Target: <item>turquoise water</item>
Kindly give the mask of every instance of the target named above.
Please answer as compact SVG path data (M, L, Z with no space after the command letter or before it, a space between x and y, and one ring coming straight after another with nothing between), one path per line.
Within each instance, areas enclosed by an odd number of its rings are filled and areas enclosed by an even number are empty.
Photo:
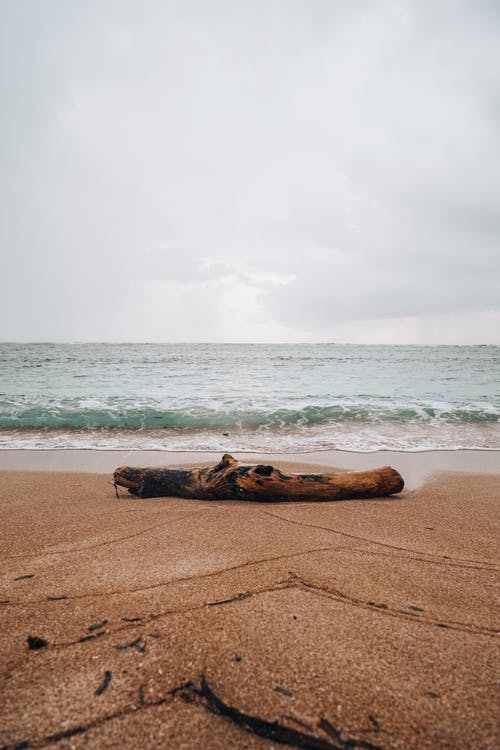
M305 345L124 344L0 344L0 447L79 447L297 451L330 448L364 450L386 448L410 450L437 448L500 448L500 346L360 346L327 344Z

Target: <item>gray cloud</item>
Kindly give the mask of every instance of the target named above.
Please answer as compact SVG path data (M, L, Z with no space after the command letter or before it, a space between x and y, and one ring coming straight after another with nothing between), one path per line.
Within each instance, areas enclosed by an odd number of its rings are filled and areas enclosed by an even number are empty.
M0 7L2 69L0 131L2 218L0 229L3 265L0 339L335 340L456 341L500 341L500 243L500 110L497 75L500 64L500 16L498 3L392 1L343 3L330 0L293 0L146 2L4 0Z

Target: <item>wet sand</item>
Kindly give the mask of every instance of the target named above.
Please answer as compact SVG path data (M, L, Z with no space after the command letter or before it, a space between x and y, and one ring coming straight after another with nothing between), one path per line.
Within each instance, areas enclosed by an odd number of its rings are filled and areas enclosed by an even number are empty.
M324 503L268 504L170 499L136 500L122 491L118 500L108 470L141 457L118 454L92 457L93 452L46 452L36 460L25 451L4 451L0 456L1 555L0 594L0 747L98 748L270 748L274 747L497 748L500 740L498 716L499 660L498 617L493 604L498 593L500 510L500 468L487 453L476 461L455 456L454 472L442 457L427 453L427 459L367 454L322 457L325 469L341 463L349 469L389 463L410 476L409 489L389 499ZM301 471L322 468L314 454L301 463L272 459L281 469ZM193 454L157 458L157 463L195 464ZM27 648L30 634L48 643L39 649Z

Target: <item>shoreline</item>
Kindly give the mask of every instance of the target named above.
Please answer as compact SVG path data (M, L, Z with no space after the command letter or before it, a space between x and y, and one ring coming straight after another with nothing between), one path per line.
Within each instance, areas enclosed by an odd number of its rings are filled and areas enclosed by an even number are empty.
M305 449L293 451L289 450L281 450L268 451L264 449L259 451L236 449L232 453L259 455L299 455L315 453L350 453L362 455L377 453L385 453L389 452L401 454L439 453L474 452L495 452L500 453L500 448L492 447L429 447L409 449L383 448L371 449L332 448L328 447ZM72 451L123 452L125 448L87 446L47 447L25 447L21 448L17 447L11 448L3 446L0 451L17 451L22 452L31 451L35 452L60 451ZM174 454L181 453L218 453L225 449L209 449L201 448L197 449L171 448L131 448L128 452L170 453Z
M500 450L462 450L388 451L360 452L324 449L307 452L254 452L228 451L241 463L274 463L279 466L285 465L292 471L364 470L390 464L403 475L406 489L412 490L419 487L434 475L445 473L472 475L500 475ZM120 450L83 448L57 449L0 449L0 471L33 472L58 472L104 474L112 473L117 466L164 466L168 467L216 463L225 451Z

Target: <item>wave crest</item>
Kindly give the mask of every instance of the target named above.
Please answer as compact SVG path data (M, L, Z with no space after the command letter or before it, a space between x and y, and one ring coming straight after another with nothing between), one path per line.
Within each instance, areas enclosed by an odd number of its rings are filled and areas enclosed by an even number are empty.
M114 405L86 406L82 404L52 404L48 405L32 404L4 404L0 409L0 429L86 429L107 428L147 430L152 429L185 429L216 430L236 428L255 429L263 428L278 429L296 426L333 425L343 423L370 423L389 422L396 423L491 424L500 422L500 412L490 405L439 405L423 404L401 405L372 402L347 404L311 405L296 409L287 408L225 411L214 409L163 409L157 406L143 406L131 405L118 407Z

